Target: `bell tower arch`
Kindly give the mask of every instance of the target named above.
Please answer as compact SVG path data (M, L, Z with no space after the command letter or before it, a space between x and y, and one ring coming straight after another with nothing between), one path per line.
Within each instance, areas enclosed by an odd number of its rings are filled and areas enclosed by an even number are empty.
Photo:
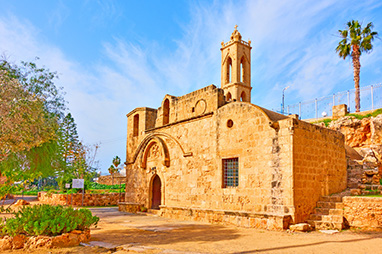
M221 87L224 91L227 100L228 102L227 95L233 101L238 101L251 102L251 49L252 49L250 40L247 42L242 40L242 37L238 30L236 25L229 42L225 43L223 40L221 50L222 54L221 67Z

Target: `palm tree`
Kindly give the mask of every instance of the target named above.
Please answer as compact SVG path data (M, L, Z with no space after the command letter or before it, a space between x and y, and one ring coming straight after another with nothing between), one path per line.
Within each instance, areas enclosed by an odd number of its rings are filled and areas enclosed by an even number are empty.
M115 158L114 157L112 162L116 169L117 167L118 169L119 164L120 166L121 160L117 155Z
M119 170L118 166L120 165L121 161L121 160L117 155L112 161L113 165L110 166L108 170L112 177L112 186L114 183L114 173L117 173Z
M373 26L372 22L368 23L363 29L360 23L356 20L352 20L347 23L347 29L343 30L339 30L339 33L342 38L337 47L336 50L340 57L344 59L349 56L351 56L353 64L354 73L355 91L355 104L356 112L360 112L360 92L359 88L360 76L360 56L362 52L370 52L374 46L371 43L378 34L378 33L372 30Z
M113 166L115 165L111 165L108 169L109 172L112 177L112 185L114 185L114 174L116 170L117 169Z

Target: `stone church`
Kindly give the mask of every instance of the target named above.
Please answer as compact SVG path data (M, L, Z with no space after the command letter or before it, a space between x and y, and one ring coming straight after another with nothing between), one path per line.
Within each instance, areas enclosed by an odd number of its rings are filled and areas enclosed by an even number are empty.
M236 27L229 41L221 44L221 88L211 85L182 96L166 95L158 109L139 107L128 113L126 159L126 193L124 205L126 211L136 211L144 207L157 210L160 215L174 218L270 229L284 229L290 224L306 221L312 212L321 196L339 192L346 188L346 173L347 169L343 135L338 132L310 124L292 117L281 115L251 103L251 41L245 42Z

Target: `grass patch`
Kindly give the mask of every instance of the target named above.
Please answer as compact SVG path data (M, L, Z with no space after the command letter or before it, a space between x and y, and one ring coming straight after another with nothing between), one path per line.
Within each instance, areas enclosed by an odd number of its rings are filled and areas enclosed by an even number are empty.
M357 197L382 197L382 195L378 194L380 195L357 195Z
M357 119L361 120L365 118L374 117L378 116L378 115L382 114L382 109L378 109L376 110L371 113L365 115L353 114L349 114L346 116L352 116L356 118Z
M322 123L322 121L325 125L325 127L328 127L329 123L333 121L333 120L328 118L328 119L321 120L316 122L313 122L313 124L315 124Z

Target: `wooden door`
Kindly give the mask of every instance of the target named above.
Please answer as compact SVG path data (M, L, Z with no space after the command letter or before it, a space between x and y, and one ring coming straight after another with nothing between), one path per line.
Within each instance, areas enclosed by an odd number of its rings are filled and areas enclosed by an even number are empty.
M152 203L151 208L154 209L159 209L159 205L161 205L161 181L158 175L156 175L153 180L152 185Z

